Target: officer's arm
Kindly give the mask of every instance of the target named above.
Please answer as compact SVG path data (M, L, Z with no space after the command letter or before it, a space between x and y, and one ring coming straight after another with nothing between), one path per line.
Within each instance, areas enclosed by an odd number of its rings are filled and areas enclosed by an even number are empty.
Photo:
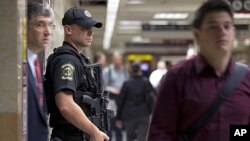
M76 127L90 135L91 138L95 138L97 140L108 140L108 136L107 136L96 127L87 117L79 106L74 102L73 97L73 93L70 91L61 91L57 93L55 97L56 104L60 112L67 121L68 121Z

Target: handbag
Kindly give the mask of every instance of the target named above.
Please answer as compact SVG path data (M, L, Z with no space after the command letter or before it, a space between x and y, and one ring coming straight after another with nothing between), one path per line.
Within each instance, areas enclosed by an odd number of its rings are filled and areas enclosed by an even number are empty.
M232 92L240 83L243 79L246 74L247 70L248 67L246 65L238 63L236 63L236 65L235 69L232 73L229 78L226 82L224 86L220 90L218 96L206 110L201 115L201 116L196 119L187 129L184 133L179 136L179 141L187 141L193 137L196 133L202 126L215 112L222 103Z

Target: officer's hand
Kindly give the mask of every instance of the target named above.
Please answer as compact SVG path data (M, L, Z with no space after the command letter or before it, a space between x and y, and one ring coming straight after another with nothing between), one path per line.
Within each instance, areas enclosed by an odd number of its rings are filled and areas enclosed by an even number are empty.
M95 135L91 136L90 137L90 141L109 141L109 137L104 133L102 131L98 131Z
M102 140L106 141L109 141L109 138L105 133L101 132L103 135L104 139Z

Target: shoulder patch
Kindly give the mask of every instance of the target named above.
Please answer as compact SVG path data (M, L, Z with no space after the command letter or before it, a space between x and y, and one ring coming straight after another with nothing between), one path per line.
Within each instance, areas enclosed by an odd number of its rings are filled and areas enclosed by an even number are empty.
M75 70L73 65L69 64L65 64L63 65L62 66L61 71L62 75L61 73L61 79L64 80L68 80L72 81L73 80L73 76L74 70Z

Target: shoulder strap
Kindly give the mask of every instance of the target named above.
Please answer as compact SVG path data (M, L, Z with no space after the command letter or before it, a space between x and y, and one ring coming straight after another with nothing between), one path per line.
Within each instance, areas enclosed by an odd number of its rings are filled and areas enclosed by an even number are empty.
M59 56L65 54L76 56L80 61L84 66L85 64L82 59L80 55L81 54L79 54L71 47L64 48L60 47L58 48L56 48L53 54L53 57ZM66 46L65 44L64 46Z
M202 113L200 117L199 117L187 128L186 132L179 137L180 141L186 141L192 138L195 134L202 126L215 112L222 103L232 92L238 86L245 76L247 71L247 66L243 64L237 63L235 69L230 76L223 87L219 92L219 94L218 96L206 110Z
M67 54L70 55L75 56L80 60L81 64L85 65L84 64L84 63L81 59L80 55L76 52L75 52L73 48L69 47L67 48L60 47L56 48L52 51L55 51L48 57L47 62L46 72L44 76L44 85L51 85L51 81L47 79L51 78L50 77L49 69L51 66L51 62L57 57L61 55ZM46 94L46 99L48 102L49 96L49 92L44 93ZM68 46L66 43L64 46Z

